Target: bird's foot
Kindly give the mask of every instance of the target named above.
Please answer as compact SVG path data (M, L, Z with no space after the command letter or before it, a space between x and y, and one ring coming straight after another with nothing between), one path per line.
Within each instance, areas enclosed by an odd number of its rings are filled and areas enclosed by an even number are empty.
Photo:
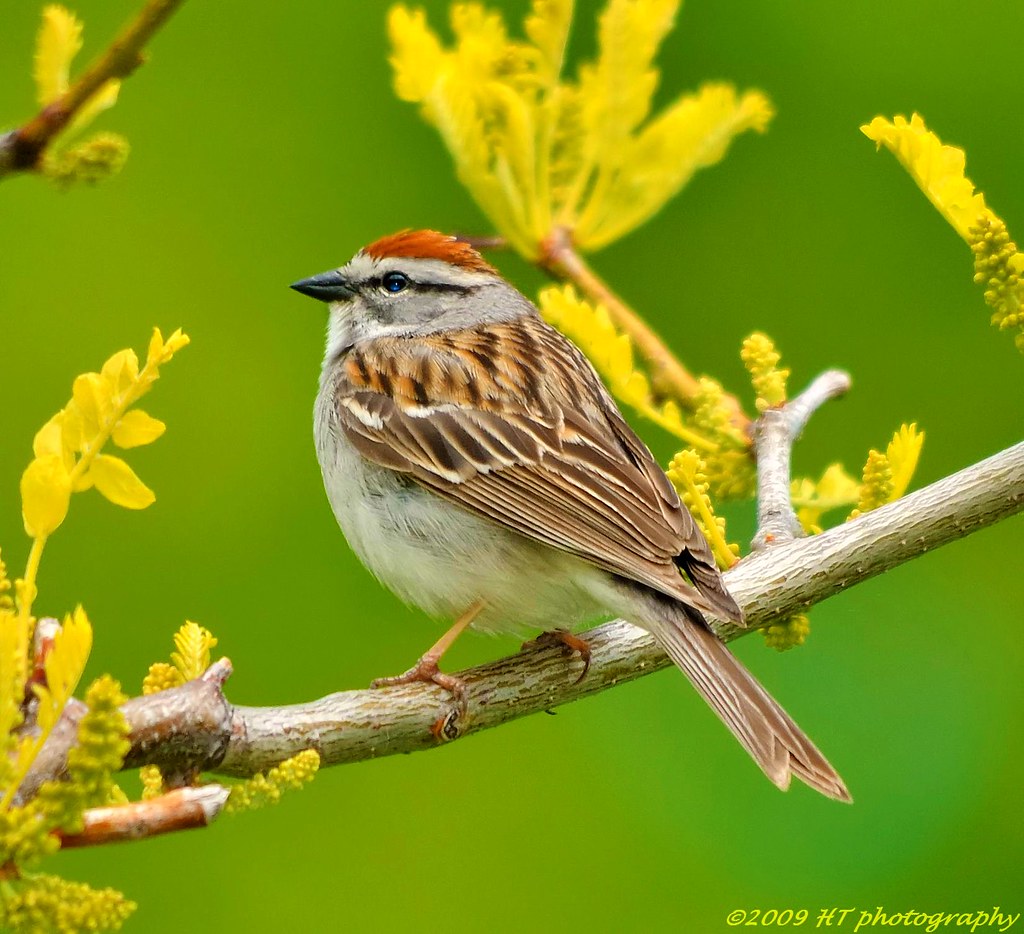
M524 648L560 645L573 654L579 656L583 664L583 669L573 684L578 684L586 677L590 668L592 655L590 643L562 628L544 632L534 639L523 644Z
M371 682L371 689L422 682L435 684L451 693L453 704L451 709L440 716L431 727L431 733L440 741L448 741L457 738L461 734L460 722L465 718L468 708L468 692L466 683L460 678L440 671L438 666L439 658L435 655L428 653L419 659L416 665L400 675L378 678Z

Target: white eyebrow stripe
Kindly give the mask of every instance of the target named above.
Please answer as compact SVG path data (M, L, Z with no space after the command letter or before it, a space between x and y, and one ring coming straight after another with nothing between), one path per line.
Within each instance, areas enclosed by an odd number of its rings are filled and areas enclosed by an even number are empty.
M427 285L447 285L464 288L472 288L495 281L495 276L490 273L458 267L442 260L404 257L383 257L378 260L360 251L341 271L342 275L353 282L361 284L379 278L388 272L397 271L407 274L414 284L419 283Z

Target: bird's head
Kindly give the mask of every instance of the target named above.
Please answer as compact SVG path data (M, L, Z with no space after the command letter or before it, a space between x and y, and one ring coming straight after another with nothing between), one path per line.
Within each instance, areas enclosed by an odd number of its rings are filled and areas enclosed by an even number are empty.
M346 265L291 284L296 291L330 304L328 356L342 352L361 340L463 329L480 323L505 320L536 312L532 305L499 275L470 244L432 230L407 230L382 238L361 249Z

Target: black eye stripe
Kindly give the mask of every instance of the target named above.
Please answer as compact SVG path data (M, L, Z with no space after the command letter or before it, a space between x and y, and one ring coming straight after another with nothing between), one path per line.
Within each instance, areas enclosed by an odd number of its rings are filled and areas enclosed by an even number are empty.
M370 278L362 281L355 287L361 289L370 288L379 290L389 294L397 294L397 292L414 290L420 292L442 291L456 293L468 293L476 291L479 286L448 283L421 281L414 281L406 275L400 273L405 279L405 283L401 289L393 290L388 288L385 280L395 273L387 273L382 276Z

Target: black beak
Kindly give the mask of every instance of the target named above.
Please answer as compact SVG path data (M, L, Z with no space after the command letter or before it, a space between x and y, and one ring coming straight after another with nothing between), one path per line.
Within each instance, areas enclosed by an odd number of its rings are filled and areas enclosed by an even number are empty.
M292 283L289 287L303 294L324 302L332 302L343 301L352 297L356 293L349 286L338 270L332 270Z

